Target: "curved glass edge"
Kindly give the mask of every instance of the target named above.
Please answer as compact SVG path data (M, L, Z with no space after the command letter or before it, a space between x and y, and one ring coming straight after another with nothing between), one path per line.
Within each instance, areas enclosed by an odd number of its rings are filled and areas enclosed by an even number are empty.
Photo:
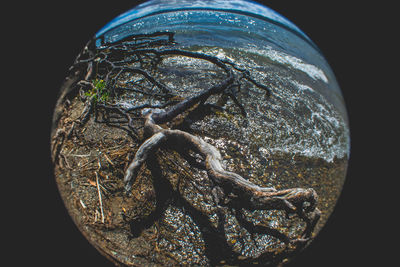
M123 24L142 17L163 12L169 12L183 10L215 10L235 12L246 13L250 15L255 15L264 18L291 30L301 36L310 43L313 43L310 38L295 25L287 19L275 11L267 7L255 2L247 0L166 0L151 0L137 6L130 10L116 17L102 28L96 33L96 39L110 30Z

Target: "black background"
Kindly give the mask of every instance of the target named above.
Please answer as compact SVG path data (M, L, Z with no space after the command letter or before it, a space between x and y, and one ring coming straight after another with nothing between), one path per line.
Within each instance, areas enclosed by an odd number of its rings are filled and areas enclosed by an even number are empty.
M24 3L12 8L3 8L4 16L8 11L12 16L5 23L2 32L2 42L5 47L1 52L2 64L7 70L2 79L10 83L3 84L2 105L2 125L7 126L4 148L6 146L4 167L11 170L2 179L6 182L3 186L3 209L2 222L4 234L10 237L5 240L7 249L2 261L12 260L11 266L113 266L91 246L74 225L67 212L57 191L50 160L49 139L51 118L58 90L72 62L88 40L104 25L115 17L131 8L141 1L43 1L39 3ZM263 1L262 2L293 22L317 44L331 66L341 87L349 114L351 133L351 158L346 182L335 210L325 227L309 247L290 266L394 266L396 255L393 249L398 248L396 228L397 222L392 215L398 212L396 194L391 192L392 182L399 178L396 162L398 157L390 154L398 148L396 141L397 133L394 127L398 122L397 98L393 93L399 86L389 80L396 77L398 68L390 64L398 53L390 36L396 35L396 29L390 30L397 18L392 11L395 7L380 3L345 1Z

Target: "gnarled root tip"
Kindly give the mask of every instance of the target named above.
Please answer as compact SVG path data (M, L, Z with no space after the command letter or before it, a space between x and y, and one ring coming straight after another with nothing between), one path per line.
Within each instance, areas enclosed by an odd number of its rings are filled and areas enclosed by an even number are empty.
M296 207L296 211L301 212L307 213L315 210L318 200L318 196L315 190L311 188L306 189L300 188L292 188L294 189L289 189L276 192L284 195L278 197L282 198L286 201L288 202L295 207Z

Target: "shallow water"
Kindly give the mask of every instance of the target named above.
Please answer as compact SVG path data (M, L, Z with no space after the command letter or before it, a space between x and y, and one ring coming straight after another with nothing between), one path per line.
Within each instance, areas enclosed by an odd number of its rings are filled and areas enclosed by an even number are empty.
M238 13L230 13L225 11L195 10L183 10L150 15L124 23L114 28L105 27L101 32L107 42L113 42L132 34L152 33L158 31L167 31L175 33L175 39L179 46L183 47L202 46L207 46L225 48L234 48L255 53L277 62L299 70L306 73L314 79L323 81L327 84L321 88L315 85L314 90L323 95L332 103L347 122L347 117L339 86L331 69L323 56L315 45L301 31L288 27L287 24L275 23L258 16L251 16Z

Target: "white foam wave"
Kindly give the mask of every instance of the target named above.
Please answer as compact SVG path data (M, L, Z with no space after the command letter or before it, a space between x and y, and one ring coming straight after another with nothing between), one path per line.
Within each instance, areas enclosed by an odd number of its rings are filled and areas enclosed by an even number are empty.
M267 46L262 49L257 49L253 48L249 49L249 51L269 58L274 61L279 63L288 65L293 68L297 69L305 73L313 79L316 80L318 79L328 83L328 79L324 72L319 68L314 65L306 63L300 59L296 57L287 54L280 51L274 50L271 46Z
M307 91L311 92L315 92L315 90L310 87L306 85L302 84L295 80L291 80L290 82L301 92Z

